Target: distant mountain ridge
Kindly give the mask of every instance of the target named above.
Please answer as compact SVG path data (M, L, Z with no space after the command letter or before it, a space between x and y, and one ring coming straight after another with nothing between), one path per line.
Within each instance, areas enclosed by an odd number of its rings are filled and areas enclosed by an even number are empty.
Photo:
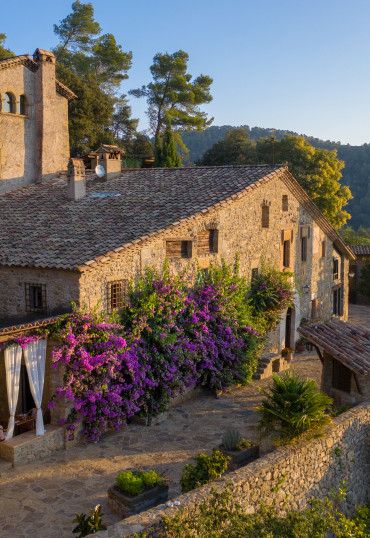
M361 226L370 227L370 144L365 144L361 146L353 146L332 141L326 141L310 136L302 135L313 147L331 150L337 150L338 157L346 163L343 172L342 184L349 186L354 197L346 207L353 218L347 223L355 229ZM249 133L252 140L256 140L272 136L273 130L259 127L251 127L247 125L237 126L224 125L222 126L212 126L201 132L190 132L182 133L182 138L189 151L189 159L193 163L200 159L206 150L225 137L227 131L242 127ZM278 140L287 135L297 135L298 133L292 131L276 129L275 136Z

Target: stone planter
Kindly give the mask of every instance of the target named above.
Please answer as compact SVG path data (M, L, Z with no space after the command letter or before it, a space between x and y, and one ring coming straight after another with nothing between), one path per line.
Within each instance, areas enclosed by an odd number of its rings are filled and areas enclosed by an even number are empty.
M231 471L243 466L259 457L259 445L252 444L250 447L241 450L229 451L227 450L221 445L214 450L219 450L222 454L231 458L228 463L228 470Z
M289 353L285 355L282 355L282 358L289 363L292 361L293 357L293 353Z
M119 489L116 485L112 485L108 490L108 503L112 510L122 518L126 518L128 517L149 509L168 500L168 492L169 488L168 484L163 485L158 485L146 490L142 493L133 497Z
M303 344L296 344L296 347L295 348L297 353L300 353L305 351L305 345Z

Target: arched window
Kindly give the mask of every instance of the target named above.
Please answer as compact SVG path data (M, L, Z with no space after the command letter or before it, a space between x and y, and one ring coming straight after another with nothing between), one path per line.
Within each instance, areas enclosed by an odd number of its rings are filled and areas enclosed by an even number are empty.
M19 100L18 109L18 113L21 115L27 115L27 100L25 95L24 94L20 96Z
M16 100L14 94L13 94L9 92L4 94L4 99L2 102L2 111L6 113L10 113L15 114L16 112Z
M269 228L269 206L265 205L263 206L262 207L262 228Z

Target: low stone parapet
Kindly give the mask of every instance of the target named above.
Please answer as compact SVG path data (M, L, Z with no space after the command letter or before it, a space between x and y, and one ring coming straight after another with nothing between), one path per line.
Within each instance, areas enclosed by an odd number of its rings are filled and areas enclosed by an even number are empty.
M25 464L49 455L58 450L65 448L65 428L60 426L49 425L45 426L46 433L41 436L35 436L35 429L22 434L0 443L0 457L10 462L14 465Z

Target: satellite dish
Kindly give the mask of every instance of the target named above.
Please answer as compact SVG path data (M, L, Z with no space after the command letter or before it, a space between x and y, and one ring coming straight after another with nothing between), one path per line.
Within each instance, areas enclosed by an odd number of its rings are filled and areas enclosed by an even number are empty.
M103 166L101 165L97 165L95 168L95 172L98 177L101 178L104 176L105 176L105 170Z

